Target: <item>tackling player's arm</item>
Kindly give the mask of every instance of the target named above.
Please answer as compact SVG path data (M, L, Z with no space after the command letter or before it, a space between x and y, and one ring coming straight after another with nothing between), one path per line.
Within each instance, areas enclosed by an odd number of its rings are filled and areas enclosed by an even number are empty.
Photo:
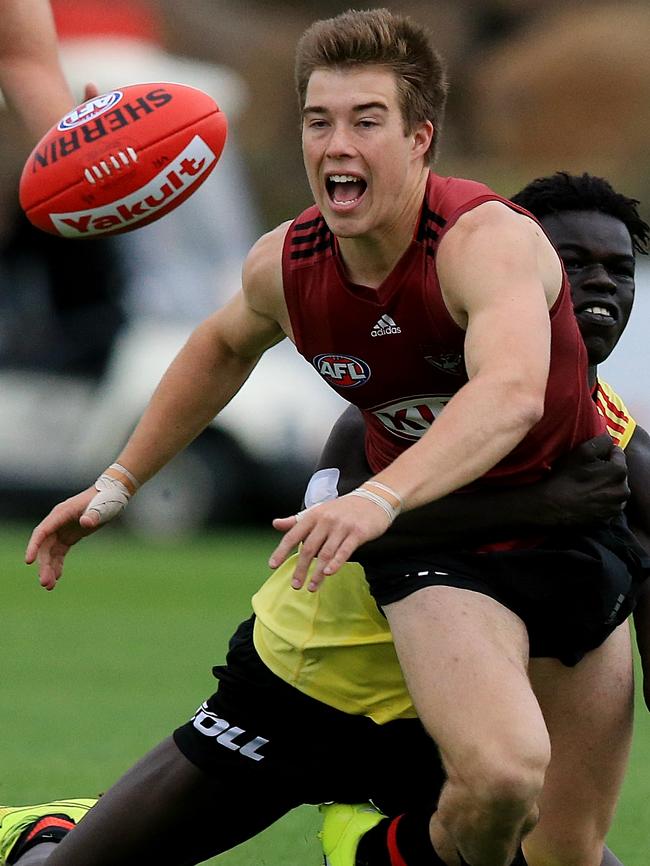
M562 274L558 256L535 222L517 214L500 203L489 202L464 215L441 241L437 261L439 278L450 313L466 329L465 352L469 381L453 396L426 434L373 479L398 492L406 511L424 505L474 481L504 458L521 440L542 415L550 360L550 327L549 310L561 290ZM294 517L275 522L275 527L287 533L269 561L272 568L280 564L299 541L303 543L292 583L296 588L303 584L311 559L318 559L309 587L315 589L326 574L336 571L358 546L383 534L392 521L375 504L355 496L346 496L307 512L298 523ZM503 408L495 414L494 404Z
M628 465L630 497L626 512L631 529L646 550L650 553L650 435L642 428L637 425L625 451ZM650 709L650 580L646 580L641 592L634 614L637 644L639 649L643 671L643 687L646 706Z
M385 534L363 546L363 558L381 556L408 545L409 549L428 549L461 543L479 545L488 540L512 537L513 533L539 531L540 527L550 528L584 526L610 519L622 512L629 495L625 454L615 447L610 436L605 433L580 445L558 463L543 481L513 489L473 491L458 495L452 494L413 511L401 515ZM365 458L364 439L365 427L361 413L356 407L348 407L335 424L325 446L317 468L337 467L341 472L337 490L341 496L358 487L372 475Z
M38 558L41 584L52 589L62 570L64 557L71 545L120 512L139 485L147 481L200 433L239 390L265 350L282 339L288 331L288 319L282 289L280 255L286 226L265 236L253 247L244 266L243 289L227 304L197 327L165 373L132 435L117 460L92 487L56 506L33 532L26 551L26 560L29 564Z

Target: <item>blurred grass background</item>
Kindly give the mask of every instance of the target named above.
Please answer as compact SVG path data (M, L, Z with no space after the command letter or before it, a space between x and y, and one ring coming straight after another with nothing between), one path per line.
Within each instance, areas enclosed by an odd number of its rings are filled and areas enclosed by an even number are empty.
M21 564L29 529L28 525L0 525L0 572L2 579L0 618L1 673L0 728L3 746L0 768L0 804L35 803L68 796L92 796L106 789L124 770L186 718L215 689L210 667L224 659L228 639L237 623L250 613L250 596L267 575L265 564L277 537L268 531L246 531L209 534L181 543L165 546L147 544L109 528L71 553L63 580L52 594L38 588L35 570ZM638 687L637 722L632 760L609 844L627 866L646 866L645 836L650 822L650 786L646 770L650 760L650 723ZM304 806L253 840L211 862L232 866L314 866L321 862L315 835L319 824L317 810Z

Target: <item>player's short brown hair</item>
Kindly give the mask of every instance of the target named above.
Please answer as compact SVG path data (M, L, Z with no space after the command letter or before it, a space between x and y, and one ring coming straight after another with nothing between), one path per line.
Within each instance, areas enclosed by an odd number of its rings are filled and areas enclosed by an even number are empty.
M430 120L435 130L429 153L430 160L434 157L443 120L448 86L444 63L432 46L427 31L406 16L396 15L384 8L361 11L350 10L332 18L317 21L308 28L299 41L296 52L295 79L301 111L305 104L307 85L312 74L316 69L329 68L349 69L366 65L383 66L395 75L399 99L406 132L412 131L417 123Z

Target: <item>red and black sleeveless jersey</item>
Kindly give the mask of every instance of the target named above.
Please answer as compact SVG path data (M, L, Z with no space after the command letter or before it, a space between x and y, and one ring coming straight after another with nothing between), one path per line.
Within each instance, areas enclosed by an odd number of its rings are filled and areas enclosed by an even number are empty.
M378 472L427 431L444 405L467 380L463 354L465 332L451 319L443 300L436 270L436 251L441 239L462 214L488 200L502 201L517 211L526 213L478 182L438 176L430 172L419 221L410 246L384 282L376 289L353 284L347 279L337 242L316 205L308 209L293 222L286 236L283 253L284 290L296 346L329 385L362 410L366 421L366 452L372 471ZM586 354L573 312L567 278L550 313L552 329L552 357L543 417L516 448L481 480L514 484L536 480L563 453L605 429L588 391Z

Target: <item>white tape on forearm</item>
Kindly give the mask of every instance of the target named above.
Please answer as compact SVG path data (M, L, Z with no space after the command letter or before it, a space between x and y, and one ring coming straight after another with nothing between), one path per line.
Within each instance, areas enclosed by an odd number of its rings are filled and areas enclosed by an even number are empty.
M99 515L99 523L102 524L111 520L120 514L128 504L131 494L125 485L120 480L101 474L95 483L95 489L98 491L89 504L85 512L94 511Z

